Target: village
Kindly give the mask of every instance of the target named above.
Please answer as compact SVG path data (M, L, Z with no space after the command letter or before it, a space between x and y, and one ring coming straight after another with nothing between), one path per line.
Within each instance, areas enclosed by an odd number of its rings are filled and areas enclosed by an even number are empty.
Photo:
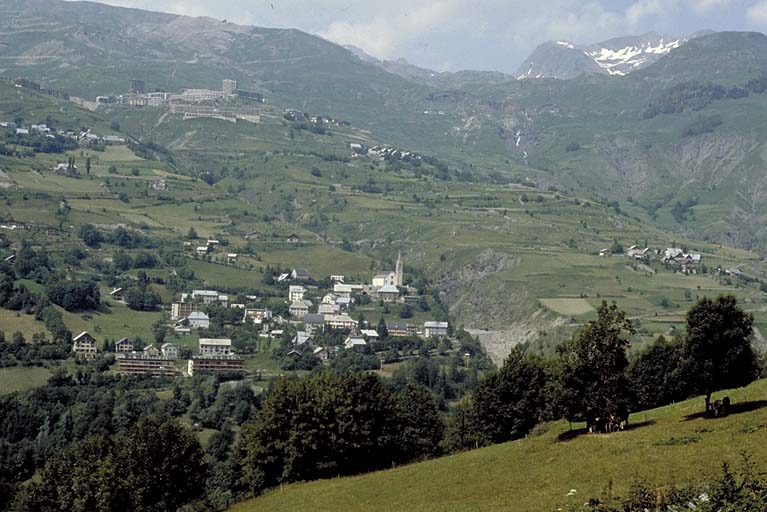
M226 316L234 323L251 326L258 330L260 339L268 340L286 340L288 344L286 358L298 359L308 356L325 365L343 351L372 355L382 354L391 347L381 342L386 338L430 340L447 339L451 333L449 322L442 320L430 320L417 324L406 321L388 321L377 325L353 316L356 303L376 301L381 305L402 304L408 307L421 301L416 289L404 284L404 262L400 252L394 269L375 273L369 283L351 283L342 274L330 275L325 281L331 284L326 289L317 283L306 269L294 268L291 272L278 275L276 281L287 285L283 314L258 305L257 295L244 295L245 302L234 302L228 295L215 290L193 290L180 296L168 306L169 329L177 336L188 336L211 327L210 311L216 307L237 313ZM246 354L236 354L232 338L212 338L200 336L195 353L186 352L186 363L182 369L175 363L185 354L173 343L151 344L140 348L125 336L111 345L116 358L118 372L123 375L188 376L211 373L233 376L246 374ZM94 360L100 352L96 338L86 331L73 338L72 352L83 360ZM108 295L112 301L126 302L125 289L117 287ZM197 247L198 251L206 253L219 242L210 239L206 245ZM229 264L237 260L237 254L227 254ZM322 340L337 339L340 343L323 343Z

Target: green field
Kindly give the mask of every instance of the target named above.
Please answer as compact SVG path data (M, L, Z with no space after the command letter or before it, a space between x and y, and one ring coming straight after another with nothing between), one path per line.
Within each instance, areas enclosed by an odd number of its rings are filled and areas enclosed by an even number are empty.
M14 367L10 368L0 368L0 395L22 391L43 385L52 374L50 370L40 367Z
M607 435L580 435L568 441L568 426L565 421L540 426L526 439L394 469L361 476L289 485L231 509L236 512L285 511L341 512L350 511L505 511L534 512L554 510L569 505L580 505L591 497L601 497L611 482L614 497L625 496L630 484L638 479L646 479L659 485L696 483L717 473L724 460L737 466L741 452L746 451L758 465L767 459L767 382L759 381L746 388L717 394L716 399L728 394L736 406L746 410L723 419L707 420L694 415L703 409L703 398L698 398L658 409L631 415L631 430ZM575 497L566 497L572 488L577 490Z

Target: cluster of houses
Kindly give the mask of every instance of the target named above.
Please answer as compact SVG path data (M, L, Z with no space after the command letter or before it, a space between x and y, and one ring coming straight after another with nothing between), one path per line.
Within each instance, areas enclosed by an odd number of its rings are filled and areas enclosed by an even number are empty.
M649 248L633 245L624 252L626 257L639 261L648 261L656 258L665 263L678 266L683 273L697 273L697 267L702 263L702 255L698 253L688 253L684 249L676 247L670 247L663 250L654 250ZM608 257L613 255L612 250L606 247L598 252L600 257Z
M261 103L266 103L262 93L240 89L237 80L226 79L222 80L222 86L221 90L200 88L184 88L181 93L171 93L159 90L148 92L145 81L133 79L129 84L129 90L127 94L116 96L96 96L97 105L107 105L116 104L134 107L144 107L149 106L153 107L171 105L181 103L195 103L215 101L230 99L242 99L251 100Z
M359 143L350 143L349 145L352 152L352 157L365 157L376 158L382 161L387 159L400 160L422 160L422 156L418 154L411 152L389 147L375 146L367 148Z
M126 139L113 135L100 136L93 133L90 129L80 132L76 132L69 130L55 130L43 123L37 124L19 125L13 122L0 122L0 127L11 130L17 135L39 135L54 139L59 136L77 141L80 146L86 146L99 143L104 143L117 145L126 143Z
M179 348L170 343L164 343L158 348L153 343L137 351L134 343L125 337L115 342L115 350L119 374L124 375L145 375L175 377L183 374L175 364L180 355ZM202 373L245 373L244 360L233 352L231 339L199 338L198 354L191 356L188 360L186 370L187 375L191 376ZM87 332L83 332L73 338L73 353L78 357L91 360L96 358L99 352L95 338Z

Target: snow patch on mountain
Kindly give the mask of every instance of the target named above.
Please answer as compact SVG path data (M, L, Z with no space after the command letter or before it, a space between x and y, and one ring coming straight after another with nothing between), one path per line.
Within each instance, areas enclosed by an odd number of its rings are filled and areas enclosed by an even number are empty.
M666 41L662 38L658 41L650 41L638 46L634 45L616 49L603 47L596 50L584 52L590 57L603 69L609 74L623 76L650 63L654 62L659 57L669 53L683 44L684 40L678 39L671 41Z

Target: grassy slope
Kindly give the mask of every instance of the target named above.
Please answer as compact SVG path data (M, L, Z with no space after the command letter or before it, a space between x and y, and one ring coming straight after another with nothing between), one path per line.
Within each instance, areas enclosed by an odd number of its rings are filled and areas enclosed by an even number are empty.
M13 393L18 391L22 391L43 385L51 375L51 371L45 368L37 367L15 367L11 368L4 368L0 369L0 395Z
M609 481L613 482L614 496L624 495L633 479L642 478L659 483L695 483L705 475L715 473L723 461L737 462L740 452L746 450L758 463L767 460L767 408L734 414L725 419L709 420L684 418L701 410L703 400L698 398L670 406L633 415L631 421L652 423L629 431L608 435L584 435L568 441L558 441L557 437L569 429L565 422L549 423L545 432L522 440L395 469L362 476L291 485L232 508L237 512L312 510L318 512L413 510L424 511L538 511L553 510L568 504L567 494L572 488L578 491L571 503L582 503L591 496L601 496ZM767 382L761 380L747 388L726 392L736 403L763 399L767 391ZM698 438L695 443L663 445L672 438L686 438Z
M454 315L468 327L502 329L515 323L527 335L507 334L503 338L517 342L547 335L546 346L563 336L550 324L574 316L576 322L562 328L566 331L594 314L591 309L604 298L615 300L644 325L640 335L645 341L681 325L688 302L683 295L689 290L695 295L735 292L756 315L759 328L767 333L766 297L755 284L745 286L710 276L679 277L655 265L655 276L631 267L627 258L597 258L594 253L618 239L625 247L646 240L654 247L667 247L673 240L703 254L708 268L739 266L752 277L765 278L767 270L755 254L702 242L686 240L592 202L579 204L567 195L521 187L437 180L406 173L386 172L378 162L358 158L349 163L329 162L308 153L348 155L348 142L366 135L355 128L334 129L333 137L298 132L292 141L285 126L167 119L156 129L159 114L151 110L122 112L121 124L137 134L149 131L161 142L179 150L192 167L182 166L179 174L162 162L142 160L124 147L108 148L105 153L92 152L92 176L75 179L51 174L50 169L67 155L37 155L34 160L0 158L0 165L18 189L6 192L6 205L16 219L57 226L62 221L54 215L60 201L65 199L72 209L67 219L69 225L125 223L178 245L192 225L202 237L226 237L231 245L212 253L213 262L190 260L189 265L206 287L244 288L256 293L263 290L261 267L306 267L317 278L338 272L365 281L374 270L391 264L401 248L409 265L420 268L449 291ZM116 309L111 315L66 315L72 330L90 329L99 337L120 338L135 325L145 338L157 316L134 314L129 318ZM227 178L212 187L191 177L197 169L222 167L246 169L244 179ZM148 184L162 177L167 181L166 201L155 196ZM384 192L375 194L350 190L372 181ZM237 266L222 264L226 251L241 254ZM0 97L13 106L17 90L0 90ZM0 327L10 333L16 328L12 318L0 319ZM297 232L303 243L286 244L285 236ZM292 154L264 154L283 144ZM340 250L343 239L353 242L355 252ZM94 258L110 258L110 250L91 251ZM129 204L117 200L118 191L130 195ZM30 334L38 327L26 324L21 330ZM477 262L487 253L492 265ZM314 166L321 170L321 177L309 173ZM75 152L80 167L85 155ZM35 95L42 108L48 100ZM158 271L157 276L168 278L167 271ZM56 246L63 251L71 241ZM670 307L659 306L665 298Z

